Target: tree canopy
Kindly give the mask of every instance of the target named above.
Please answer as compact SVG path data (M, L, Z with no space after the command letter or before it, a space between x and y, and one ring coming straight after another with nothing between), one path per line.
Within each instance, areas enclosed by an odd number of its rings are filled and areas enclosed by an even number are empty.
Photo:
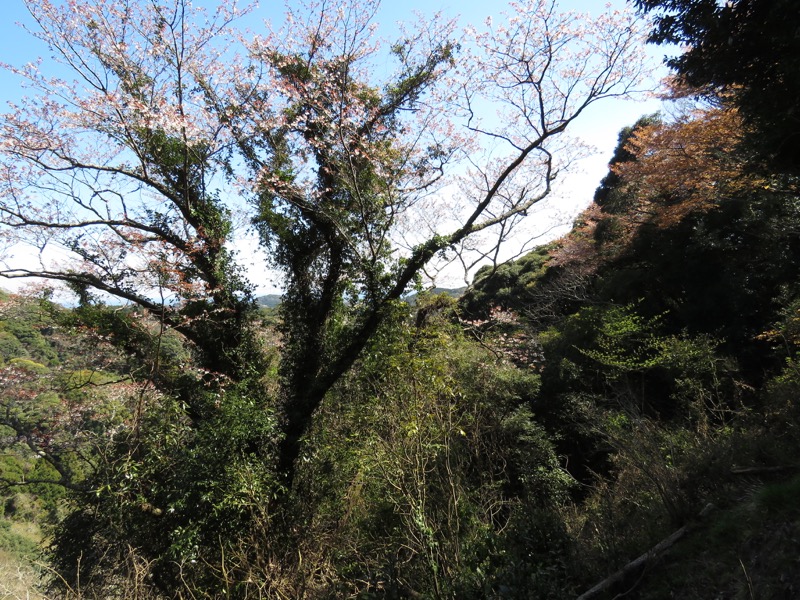
M283 312L282 410L285 433L279 464L290 480L302 436L323 396L350 366L396 302L436 254L459 247L477 232L492 232L500 242L533 204L546 197L565 159L558 138L589 104L607 97L626 95L641 77L639 34L628 16L610 12L595 19L590 29L579 15L557 13L551 3L539 0L516 6L507 24L484 31L470 30L470 43L460 44L451 24L441 19L410 28L400 40L386 48L372 36L377 2L365 1L334 8L325 3L291 8L284 29L247 40L233 27L241 10L224 2L211 15L185 1L120 3L103 0L61 4L43 0L26 2L39 27L33 34L44 40L73 79L46 77L33 64L15 69L34 93L5 116L2 128L3 187L0 208L3 238L8 244L25 243L41 249L41 268L7 264L0 274L12 278L36 276L68 283L86 301L95 290L140 306L189 340L214 386L258 377L259 352L247 327L252 310L250 288L229 247L243 214L255 226L272 265L286 274ZM443 209L445 186L460 186L453 201L456 219L434 219ZM392 73L375 66L388 52L395 64ZM483 118L489 105L499 110L499 119Z
M292 4L281 29L242 34L240 16L258 11L228 3L208 13L183 0L27 0L38 34L57 62L12 68L31 91L0 123L0 237L6 249L34 248L40 265L4 254L0 275L65 282L78 300L60 307L47 287L28 297L0 291L0 588L8 595L6 551L30 564L39 525L47 525L49 598L552 598L633 597L784 596L797 588L797 460L800 436L798 180L780 139L768 144L770 126L755 109L749 62L736 69L722 39L726 28L749 39L779 3L639 0L639 6L658 16L654 37L689 43L672 85L672 112L645 116L621 132L607 175L568 235L513 262L498 264L499 250L536 203L549 196L575 154L565 133L592 102L631 91L641 70L636 22L612 11L592 19L558 12L550 0L512 4L504 20L461 31L441 17L406 25L391 44L379 39L377 2ZM278 309L261 309L234 247L248 230L283 279L284 296ZM422 276L450 257L477 274L461 299L420 290ZM779 44L763 67L788 74L792 43Z
M797 150L800 133L800 111L797 100L800 89L800 18L793 2L789 0L735 0L724 2L713 0L635 0L636 7L655 15L655 26L650 40L657 43L683 44L686 51L666 61L685 82L711 96L734 95L742 114L757 130L752 139L765 157L793 170L800 165Z

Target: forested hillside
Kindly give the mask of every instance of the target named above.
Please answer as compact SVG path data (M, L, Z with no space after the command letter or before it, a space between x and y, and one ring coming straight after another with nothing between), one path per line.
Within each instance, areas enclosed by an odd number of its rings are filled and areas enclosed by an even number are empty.
M517 261L478 273L473 289L461 300L464 316L477 324L477 338L521 351L520 341L535 345L541 389L530 402L537 421L544 427L567 472L575 478L575 514L567 519L585 569L594 569L598 581L675 531L690 525L688 547L671 551L690 556L657 561L656 555L605 591L611 595L630 588L632 597L744 597L790 597L799 590L791 557L796 553L797 509L793 497L798 484L797 335L798 187L794 175L766 171L745 142L746 127L735 105L681 101L689 110L670 120L648 115L622 133L610 172L596 192L595 200L568 236Z
M800 594L800 472L800 163L797 159L798 16L783 0L636 0L635 7L653 17L651 41L686 44L686 52L673 60L663 113L643 116L622 131L606 177L568 235L509 263L486 265L461 297L422 289L426 265L450 254L468 265L475 233L504 240L532 206L549 195L565 148L558 137L589 104L634 88L638 38L628 16L610 13L589 25L542 2L527 2L503 27L475 33L470 66L448 25L424 28L390 48L399 70L376 84L370 24L376 4L296 7L284 38L271 36L245 46L247 69L226 71L219 39L234 45L236 10L226 6L208 21L181 0L163 6L92 1L61 5L30 0L42 37L86 85L74 86L25 68L19 72L40 95L6 115L0 152L6 177L0 198L0 233L7 244L60 245L66 255L36 271L4 261L0 275L39 281L27 294L0 293L0 595L11 598L120 599L203 598L791 598ZM257 299L229 245L242 207L286 285L280 304ZM450 181L458 181L466 212L406 244L408 219ZM515 119L498 124L479 122L473 109L492 99ZM75 301L64 307L47 281L64 285Z

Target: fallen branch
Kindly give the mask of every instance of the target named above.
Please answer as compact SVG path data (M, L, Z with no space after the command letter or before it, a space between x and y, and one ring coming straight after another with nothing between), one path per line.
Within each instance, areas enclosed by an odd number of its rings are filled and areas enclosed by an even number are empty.
M731 474L739 475L752 474L760 474L781 472L795 468L791 466L772 466L770 467L735 467L730 470Z
M689 531L695 527L697 523L692 523L684 526L679 529L652 548L607 578L602 581L580 596L576 600L589 600L596 597L616 584L622 582L633 573L642 568L649 562L663 554ZM700 520L705 517L715 508L712 504L708 504L699 515Z

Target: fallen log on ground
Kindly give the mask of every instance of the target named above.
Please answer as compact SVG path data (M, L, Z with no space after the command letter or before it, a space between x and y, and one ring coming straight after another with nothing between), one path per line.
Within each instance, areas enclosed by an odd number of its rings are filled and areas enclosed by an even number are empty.
M690 530L697 526L697 522L685 525L660 542L640 556L627 564L619 570L599 583L577 598L577 600L590 600L617 584L622 582L630 576L664 553L686 534ZM702 521L715 507L709 503L698 516Z

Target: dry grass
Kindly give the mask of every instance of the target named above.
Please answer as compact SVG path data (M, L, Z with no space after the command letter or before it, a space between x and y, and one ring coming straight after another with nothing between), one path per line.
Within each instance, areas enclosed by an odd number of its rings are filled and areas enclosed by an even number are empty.
M36 567L3 550L0 550L0 600L47 600L45 596L36 589L40 579L40 572Z

